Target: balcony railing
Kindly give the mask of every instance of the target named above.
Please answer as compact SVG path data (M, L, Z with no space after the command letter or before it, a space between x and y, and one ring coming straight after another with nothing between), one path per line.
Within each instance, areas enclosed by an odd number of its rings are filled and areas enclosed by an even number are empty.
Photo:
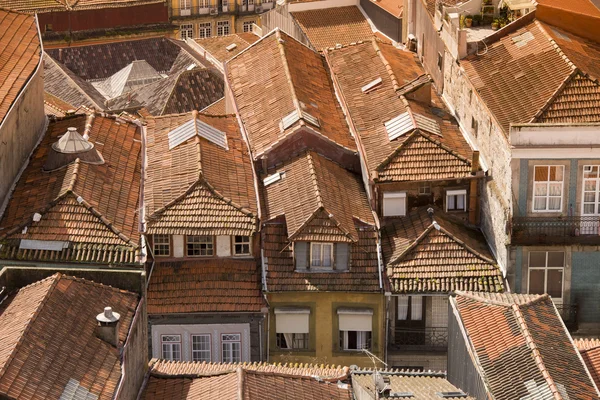
M521 244L525 245L540 244L567 244L571 243L590 244L600 244L600 217L596 216L559 216L557 217L514 217L512 229L512 244Z
M431 351L447 351L448 341L448 331L447 327L405 328L396 327L394 334L395 343L390 343L390 348L393 350L402 350L406 351L410 350Z
M564 322L566 327L572 332L578 330L578 308L577 304L569 304L565 303L561 304L555 304L555 305Z
M193 6L186 8L170 8L170 16L173 18L178 18L195 17L207 15L217 15L225 13L244 14L260 13L273 8L274 2L264 1L266 2L251 4L237 4L234 2L227 3L226 5L220 4L212 4L205 6Z

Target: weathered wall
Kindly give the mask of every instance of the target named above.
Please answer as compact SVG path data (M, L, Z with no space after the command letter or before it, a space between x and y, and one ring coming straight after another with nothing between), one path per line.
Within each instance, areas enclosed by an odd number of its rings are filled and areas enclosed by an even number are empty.
M296 21L291 15L288 10L288 6L279 6L261 15L261 22L264 35L278 27L283 31L297 40L311 48L313 48L310 42Z
M148 366L147 330L147 319L145 298L140 301L140 302L130 329L129 336L124 348L122 355L122 380L119 386L120 389L115 399L127 400L136 398L145 377Z
M595 324L600 325L600 253L598 247L585 251L576 251L572 251L571 260L572 269L571 274L571 301L578 304L579 313L578 315L580 324Z
M414 32L408 32L414 34L418 42L417 52L426 72L431 76L439 93L443 92L444 80L444 69L443 67L445 59L445 46L436 29L435 29L433 17L429 14L423 1L421 0L415 0L415 17ZM441 69L438 63L438 58L441 54Z
M31 78L29 83L0 125L0 212L9 192L23 165L26 161L40 138L46 122L43 99L43 65L40 65L39 69Z
M402 25L403 23L402 18L397 18L382 8L375 4L370 0L360 0L360 5L377 29L396 42L402 43Z

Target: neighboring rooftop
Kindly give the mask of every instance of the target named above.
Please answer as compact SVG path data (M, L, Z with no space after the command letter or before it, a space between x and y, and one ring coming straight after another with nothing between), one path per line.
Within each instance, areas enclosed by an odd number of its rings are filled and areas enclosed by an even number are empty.
M343 7L327 8L295 12L291 13L294 18L314 48L319 51L339 45L346 45L360 41L368 41L372 39L374 35L370 25L361 11L357 6L347 6Z
M413 293L450 292L456 290L471 290L489 292L503 292L504 287L502 274L489 249L483 234L478 230L467 227L458 222L452 221L439 210L430 216L425 206L412 210L404 217L386 219L381 228L382 251L387 272L393 293Z
M176 261L172 262L160 261L155 266L148 287L148 304L147 309L149 314L162 314L210 312L231 313L241 312L246 313L251 312L260 313L262 308L266 306L265 300L261 292L261 283L260 270L255 260L229 259L211 259L207 260Z
M60 118L66 116L71 111L76 111L77 108L70 104L50 94L45 92L44 95L44 107L46 115Z
M402 19L404 8L404 4L403 0L373 0L372 2L384 10L398 19Z
M145 193L147 232L153 234L212 235L237 235L250 236L256 231L258 207L251 162L246 144L243 140L235 116L211 116L194 112L147 119L147 154L148 166Z
M141 134L139 126L134 122L120 118L92 114L61 118L51 122L44 137L32 156L17 184L0 221L0 239L5 243L0 249L0 258L7 259L69 261L117 264L136 264L139 251L139 228L138 213L141 179Z
M121 378L121 357L118 349L96 336L97 315L102 312L105 306L109 306L121 316L119 324L119 342L124 343L127 339L139 299L136 294L58 273L22 288L8 296L0 305L0 397L16 398L30 398L54 400L68 398L68 394L75 392L82 396L77 398L109 400L114 398L115 391Z
M260 37L253 33L237 33L235 34L220 36L214 36L206 38L194 39L195 43L201 48L202 52L201 55L210 61L210 55L219 63L224 63L244 50L252 44L260 39ZM203 52L209 53L205 56Z
M138 5L158 3L161 3L165 0L34 0L0 0L0 7L13 9L19 11L32 13L37 12L37 13L63 11L72 10L76 11L81 10L126 7Z
M0 124L2 123L9 110L35 71L40 61L41 53L41 45L35 17L28 15L10 11L0 8L0 58L1 62L0 67Z
M564 399L596 399L600 396L575 347L569 334L564 325L556 308L548 295L482 294L474 292L459 292L451 302L463 330L464 340L469 350L474 355L474 364L488 393L496 400L511 400L525 398Z
M589 339L578 339L574 340L574 342L596 384L596 386L600 388L600 339Z

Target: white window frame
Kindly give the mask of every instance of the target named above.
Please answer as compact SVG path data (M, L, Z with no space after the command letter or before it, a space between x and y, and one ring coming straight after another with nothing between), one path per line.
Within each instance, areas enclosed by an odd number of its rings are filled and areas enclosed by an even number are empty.
M191 354L191 360L201 362L203 361L210 362L212 361L212 338L211 334L207 333L202 333L200 334L190 334ZM198 350L194 349L194 337L201 337L208 338L208 349L204 349ZM195 359L194 354L206 354L208 351L208 358L203 358Z
M249 33L253 32L253 24L255 24L255 21L246 21L244 22L243 23L243 32L245 33Z
M198 37L201 38L207 38L212 37L212 24L211 22L207 22L205 23L199 23L198 26Z
M544 292L547 293L548 285L548 270L562 270L561 294L560 298L551 297L553 301L558 304L562 304L564 298L565 284L565 272L566 256L566 252L562 251L540 250L536 250L528 252L528 270L527 274L528 278L527 285L527 293L530 293L531 279L531 271L538 270L536 271L543 270L544 272ZM548 267L548 259L549 253L563 253L563 267ZM536 252L545 253L545 267L531 267L531 254Z
M431 195L431 184L427 182L419 184L418 193L420 196Z
M173 361L181 361L182 355L182 338L180 334L162 334L161 337L161 358L166 360ZM178 338L178 341L164 341L168 337ZM178 348L179 357L177 358L174 357L174 348ZM165 348L167 348L170 353L170 357L165 357Z
M343 335L342 346L342 350L347 351L362 351L363 348L369 350L370 348L368 341L369 341L368 334L371 334L371 341L372 339L372 332L368 331L341 331ZM366 347L358 348L356 349L348 348L348 332L357 332L357 343L366 343Z
M383 217L406 216L407 206L407 195L404 191L402 192L384 192L383 194L382 209ZM392 210L399 206L393 206L389 202L400 201L402 202L401 211L398 213Z
M221 333L221 361L224 363L241 362L242 358L242 348L241 333ZM237 350L239 354L239 359L236 360L233 356L234 348L235 343L239 345L239 348ZM231 358L226 358L225 355L226 347L232 356ZM237 336L237 339L230 339L224 338L228 336Z
M192 39L193 39L193 24L181 24L180 27L180 36L181 40Z
M458 212L462 211L463 212L467 211L467 193L466 189L460 189L458 190L447 190L446 192L445 211L448 212L452 212L456 211ZM455 206L456 206L458 199L459 195L464 197L463 202L463 208L461 209L457 208L449 209L449 197L452 197L450 196L454 196L456 197L455 202Z
M215 255L215 237L208 235L186 235L185 240L185 253L187 257L211 257ZM190 255L188 246L191 242L192 245L199 245L200 247L199 249L200 253L203 251L201 246L206 244L206 250L207 254L201 254L193 255L195 254ZM206 237L210 238L211 242L206 241L190 242L189 238L194 236L198 236L199 238ZM210 255L208 253L210 249Z
M169 257L171 254L171 239L170 235L166 234L156 234L152 235L152 245L153 255L156 257ZM157 245L162 246L166 246L167 250L167 254L159 254L157 251ZM168 241L164 242L164 241L159 242L157 241L158 237L166 237Z
M199 0L199 8L202 9L209 9L210 7L210 1L208 0Z
M225 36L230 34L230 21L226 20L228 21L217 21L217 36ZM223 2L223 6L225 9L226 5L225 0ZM227 32L225 34L225 28Z
M180 4L179 2L180 8L180 16L187 16L191 15L192 3L192 1L190 0L180 0Z
M595 216L600 215L600 165L593 165L584 165L582 175L582 185L581 208L581 214L588 216ZM595 182L595 190L593 191L595 200L592 202L585 202L585 194L593 192L586 190L586 181L590 181ZM592 172L585 170L589 168L590 170L595 167L597 168L596 177L592 178L585 178L586 172ZM587 205L594 204L594 212L590 213L585 213L585 207L586 203Z
M310 260L309 267L311 269L333 270L334 266L334 256L335 258L334 249L334 244L326 242L310 242L310 252L309 256ZM313 247L320 247L320 265L313 265ZM330 266L324 266L323 261L324 257L323 256L325 247L330 249Z
M535 165L533 168L532 184L533 182L532 191L532 203L531 208L533 213L558 213L562 212L563 206L564 187L565 167L564 165ZM559 196L550 196L550 186L554 184L560 184L560 205L558 209L549 209L550 199L555 198ZM553 166L562 170L562 181L550 181L550 170ZM548 168L548 181L536 181L536 168ZM543 209L536 209L536 198L542 198L546 197L546 207ZM536 195L536 185L546 185L546 195Z
M235 235L232 237L233 245L233 254L238 257L251 256L252 252L252 236L247 236ZM248 247L248 252L237 252L237 247L238 245L243 247L245 245L249 246ZM236 242L237 238L247 238L247 241L241 242Z

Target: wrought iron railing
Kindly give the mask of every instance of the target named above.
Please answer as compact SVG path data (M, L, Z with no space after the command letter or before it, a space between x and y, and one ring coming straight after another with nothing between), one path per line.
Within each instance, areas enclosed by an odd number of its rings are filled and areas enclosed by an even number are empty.
M514 217L512 227L512 240L514 244L548 242L559 243L574 242L589 243L600 242L600 217L596 216L559 216L555 217Z
M578 328L578 308L577 304L570 304L566 303L558 304L555 303L555 305L564 322L566 327L571 331L576 331Z
M408 350L412 348L422 350L429 350L446 351L448 344L448 331L447 327L435 327L413 328L400 328L398 327L395 329L394 342L391 346L392 348L400 350Z
M170 8L170 16L173 18L195 17L205 15L216 15L224 13L244 14L245 13L260 13L274 7L274 1L264 1L260 3L249 4L237 3L232 1L224 5L215 1L211 4L207 4L204 6L193 6L186 8Z

